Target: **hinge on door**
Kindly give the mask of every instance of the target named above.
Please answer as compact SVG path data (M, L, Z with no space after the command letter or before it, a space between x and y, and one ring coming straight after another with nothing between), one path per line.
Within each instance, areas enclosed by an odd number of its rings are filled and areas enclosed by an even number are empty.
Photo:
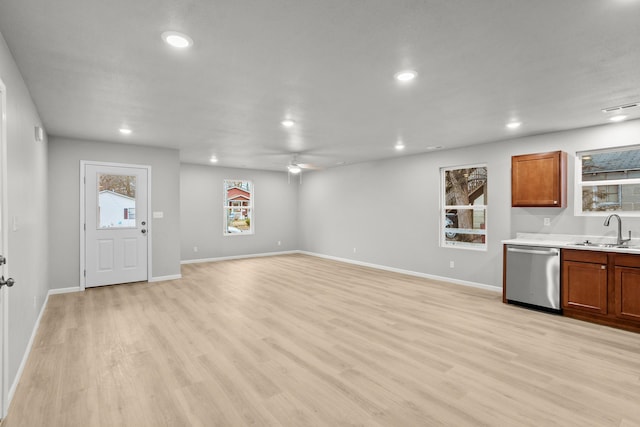
M84 225L84 231L86 231L86 223L82 224Z
M84 276L86 279L86 270L84 270Z

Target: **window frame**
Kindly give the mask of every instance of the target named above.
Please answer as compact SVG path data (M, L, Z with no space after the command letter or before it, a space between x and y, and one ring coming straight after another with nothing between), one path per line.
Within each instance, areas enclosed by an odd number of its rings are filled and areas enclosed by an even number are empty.
M223 213L223 236L240 236L255 235L255 208L254 204L255 192L255 187L252 180L244 179L223 179L223 201L222 205ZM233 203L238 201L228 200L227 195L227 182L238 182L249 183L250 192L250 197L248 202L242 201L240 205L229 205L230 201ZM234 233L228 232L228 222L229 212L235 209L240 209L248 211L247 217L250 221L249 230L245 232Z
M574 215L584 217L605 217L615 213L622 217L640 217L640 210L635 211L613 210L591 211L583 211L583 189L586 187L609 186L618 186L619 202L622 203L622 186L631 184L640 185L640 178L591 181L582 181L582 160L583 156L613 152L636 151L640 151L640 145L630 145L628 146L620 146L611 148L577 151L575 157L574 196Z
M476 251L488 251L488 201L485 194L485 200L483 205L446 205L446 172L461 169L482 168L486 168L487 178L485 184L488 189L488 167L487 163L476 163L474 164L440 167L440 202L439 225L438 235L439 237L439 246L445 248L462 249ZM461 209L482 210L484 213L484 229L464 234L478 234L484 236L484 243L460 242L447 240L446 235L447 231L446 224L447 211L452 209L461 210Z

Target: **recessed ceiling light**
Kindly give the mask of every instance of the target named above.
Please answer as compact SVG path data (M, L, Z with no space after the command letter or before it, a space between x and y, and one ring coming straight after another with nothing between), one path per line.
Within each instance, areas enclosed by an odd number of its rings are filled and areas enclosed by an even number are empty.
M627 115L622 114L618 114L609 118L610 121L615 122L619 122L624 121L627 117Z
M124 135L128 135L132 133L132 130L127 128L121 128L120 127L119 132Z
M174 47L179 48L185 48L189 47L193 44L193 40L187 35L179 32L173 31L166 31L162 33L162 39L168 44Z
M416 78L417 76L417 72L412 70L406 70L398 72L394 75L395 79L401 82L407 82L412 80Z
M281 124L285 127L293 127L295 123L293 120L289 119L286 119L281 122Z
M215 156L211 156L209 160L212 163L216 163L218 162L218 158Z
M394 148L399 151L403 150L405 147L404 143L402 141L398 141L395 145Z
M517 121L513 121L508 123L507 122L506 127L509 129L515 129L519 128L522 124L521 122Z

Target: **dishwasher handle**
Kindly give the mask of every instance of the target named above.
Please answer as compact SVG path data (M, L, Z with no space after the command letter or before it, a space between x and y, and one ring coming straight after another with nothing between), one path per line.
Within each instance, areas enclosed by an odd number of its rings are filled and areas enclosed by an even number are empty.
M559 249L554 248L534 249L522 249L518 248L508 247L507 250L508 252L530 254L555 256L559 255Z

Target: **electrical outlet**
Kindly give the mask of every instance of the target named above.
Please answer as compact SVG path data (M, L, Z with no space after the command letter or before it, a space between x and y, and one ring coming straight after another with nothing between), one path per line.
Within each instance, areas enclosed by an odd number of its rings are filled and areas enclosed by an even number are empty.
M198 252L199 248L196 246L194 246L193 249L194 252Z
M455 266L455 265L454 261L450 261L449 266L450 268L454 268Z
M277 245L280 246L281 246L281 241L279 241L281 240L277 241Z
M357 252L355 246L353 249L353 253L356 253Z
M544 226L550 226L551 224L551 219L549 218L544 218L543 222Z

